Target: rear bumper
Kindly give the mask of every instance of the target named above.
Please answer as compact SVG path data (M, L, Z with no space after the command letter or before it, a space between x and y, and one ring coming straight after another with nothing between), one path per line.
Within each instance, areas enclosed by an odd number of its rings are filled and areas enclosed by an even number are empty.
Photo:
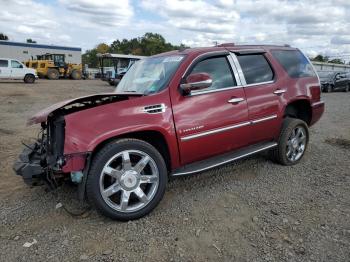
M310 124L310 126L314 124L320 119L324 112L325 108L325 103L323 101L319 101L311 104L312 112L312 118Z
M24 148L23 152L19 156L13 166L13 169L17 175L21 176L26 184L33 186L38 185L42 183L42 179L45 173L45 169L41 166L40 147L39 141Z

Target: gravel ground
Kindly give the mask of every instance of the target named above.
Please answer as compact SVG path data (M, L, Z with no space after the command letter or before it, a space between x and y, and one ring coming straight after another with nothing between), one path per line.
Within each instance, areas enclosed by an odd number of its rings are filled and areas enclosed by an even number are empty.
M178 178L170 181L165 197L158 207L148 216L139 220L125 223L112 221L100 215L93 210L80 217L72 217L63 208L55 209L58 200L70 210L77 211L83 209L76 199L75 186L65 185L59 189L56 196L43 187L29 188L12 172L11 165L22 148L21 141L30 141L31 137L35 137L38 127L25 127L25 120L38 110L60 100L92 93L111 91L111 87L101 81L71 81L67 80L53 81L39 80L35 85L27 85L17 82L0 82L0 261L215 261L350 261L350 93L334 93L322 95L327 107L324 116L311 130L310 144L304 159L297 166L285 167L272 163L263 154L193 176ZM22 246L27 242L35 242L29 247Z

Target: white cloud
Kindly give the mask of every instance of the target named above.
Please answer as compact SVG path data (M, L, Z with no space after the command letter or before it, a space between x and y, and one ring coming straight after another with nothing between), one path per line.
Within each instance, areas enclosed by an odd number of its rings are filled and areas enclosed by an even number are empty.
M133 15L133 8L128 0L124 0L123 2L112 0L98 0L100 1L92 0L77 0L73 1L69 0L58 0L64 7L73 12L81 15L88 19L90 22L104 26L118 26L127 25Z
M127 0L123 1L107 0L58 0L58 2L38 2L34 0L0 0L0 31L8 35L12 40L23 41L27 38L31 38L39 42L66 45L80 46L85 49L90 48L103 41L109 43L116 39L137 37L142 35L146 32L154 32L162 34L167 40L175 44L183 43L190 46L206 46L227 42L261 44L261 43L288 44L298 47L310 55L318 53L330 55L338 55L342 53L350 53L350 0L322 0L318 1L310 0L210 0L143 0L137 1Z
M54 20L57 16L53 8L52 7L29 0L11 0L13 1L0 0L0 31L8 35L12 40L23 41L28 38L31 38L40 42L52 42L56 39L55 34L64 35L63 32L64 29L59 22ZM69 42L70 37L58 37L56 38L63 42Z

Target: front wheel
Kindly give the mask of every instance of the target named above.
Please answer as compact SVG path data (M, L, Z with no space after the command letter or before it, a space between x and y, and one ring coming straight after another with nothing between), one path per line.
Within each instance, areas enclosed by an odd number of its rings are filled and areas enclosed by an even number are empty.
M158 204L164 195L167 182L167 170L165 162L160 153L151 145L141 140L133 139L121 139L107 145L97 153L93 160L87 181L87 197L97 209L103 214L113 219L125 221L141 218L151 212Z
M26 83L30 83L31 84L35 82L35 76L30 74L28 76L27 74L24 78L24 82Z
M288 117L283 122L281 132L279 137L278 146L271 151L271 155L273 160L283 165L292 165L296 164L300 161L304 154L308 145L309 137L308 127L306 123L302 120Z
M49 68L47 72L47 75L48 79L53 80L58 80L59 78L59 71L57 69L53 68Z

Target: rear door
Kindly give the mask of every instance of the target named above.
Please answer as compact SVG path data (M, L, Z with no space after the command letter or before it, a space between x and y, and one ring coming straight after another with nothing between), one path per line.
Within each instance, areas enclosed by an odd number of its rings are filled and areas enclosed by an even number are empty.
M11 60L11 78L18 79L23 79L24 77L24 72L23 65L19 62L16 60Z
M265 55L265 50L252 50L245 52L240 52L232 55L234 60L237 64L240 74L248 106L249 114L249 120L251 123L249 140L251 144L264 141L271 140L275 137L279 129L281 121L280 113L283 106L283 93L286 92L286 87L282 85L277 81L273 70Z
M182 96L178 90L172 98L173 112L180 151L181 161L183 165L232 150L243 146L246 144L249 125L248 118L248 109L243 89L240 84L236 70L232 66L228 52L223 55L207 55L194 61L187 71L183 78L184 80L190 73L206 73L210 75L213 81L210 88L194 91L188 96Z
M10 78L11 76L11 71L9 67L9 61L6 59L0 59L0 78L6 79L4 78Z

